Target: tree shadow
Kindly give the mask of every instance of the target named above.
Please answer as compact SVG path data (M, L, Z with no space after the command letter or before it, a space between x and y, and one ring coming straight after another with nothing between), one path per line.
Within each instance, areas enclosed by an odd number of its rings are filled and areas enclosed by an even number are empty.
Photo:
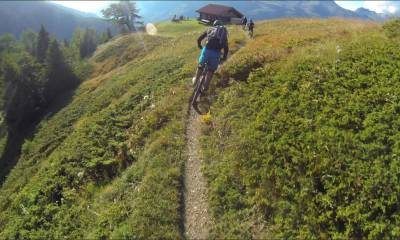
M7 142L3 152L0 158L0 186L2 186L6 178L10 172L18 162L21 154L22 145L24 144L25 140L33 137L37 129L36 128L41 121L50 117L58 112L70 103L75 92L75 89L73 89L61 94L28 125L23 128L14 129L10 127L7 132Z

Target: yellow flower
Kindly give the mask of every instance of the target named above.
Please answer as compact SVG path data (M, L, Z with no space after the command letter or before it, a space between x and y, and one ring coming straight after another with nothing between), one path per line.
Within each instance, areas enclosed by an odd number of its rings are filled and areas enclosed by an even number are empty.
M202 119L203 123L207 124L207 125L211 124L212 120L212 117L210 112L208 112L208 113L202 116Z

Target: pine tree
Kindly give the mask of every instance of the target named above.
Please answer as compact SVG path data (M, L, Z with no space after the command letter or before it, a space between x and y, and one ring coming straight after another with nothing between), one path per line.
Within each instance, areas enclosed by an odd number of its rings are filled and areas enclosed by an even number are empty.
M35 56L36 55L37 47L38 34L35 32L31 30L27 30L29 31L25 31L22 33L21 42L24 48L27 52L31 54L31 56Z
M45 97L48 102L52 101L55 97L61 93L66 91L74 87L78 82L78 80L66 62L59 47L57 40L53 40L50 44L47 55L46 62L47 71L46 72L47 81L45 85Z
M11 46L15 45L16 40L14 36L11 34L5 34L0 36L0 53L5 52L11 52L13 51L13 47Z
M3 96L4 100L4 111L7 117L5 117L8 127L15 130L17 129L21 130L26 127L28 127L37 116L43 103L42 86L42 65L37 63L29 54L24 53L19 56L9 56L5 60L3 68L4 70L4 75L7 87Z
M65 37L63 42L64 44L64 46L68 48L69 46L69 42Z
M110 28L107 28L107 41L111 39L112 39L113 36L111 32Z
M110 29L108 28L107 27L107 31L103 32L100 36L98 40L98 43L101 44L108 42L113 37Z
M87 29L86 30L83 39L80 45L80 55L81 59L88 57L93 54L93 53L96 49L97 45L96 44L96 34L95 30Z
M80 28L76 28L74 32L70 41L68 55L70 59L75 62L79 62L80 60L80 46L83 40L83 35L84 37L85 30L84 30Z
M36 52L38 61L43 63L45 60L50 41L49 34L45 29L43 25L41 25L41 28L39 32L38 39L37 50Z

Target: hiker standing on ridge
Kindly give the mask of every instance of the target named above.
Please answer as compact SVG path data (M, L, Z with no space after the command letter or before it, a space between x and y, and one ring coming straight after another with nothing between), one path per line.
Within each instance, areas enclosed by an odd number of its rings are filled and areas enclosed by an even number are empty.
M202 91L201 92L203 93L207 91L210 82L212 78L214 73L217 69L220 62L221 49L224 49L224 53L221 61L226 61L229 49L228 46L228 33L227 29L223 26L223 22L219 20L216 20L213 25L213 27L204 32L198 39L197 41L199 49L202 49L198 62L198 67L196 72L196 76L192 80L194 86L199 79L207 62L208 69ZM204 47L201 44L202 40L206 38L207 36L207 41Z
M244 15L241 22L243 30L245 30L245 29L247 22L247 17L245 16Z

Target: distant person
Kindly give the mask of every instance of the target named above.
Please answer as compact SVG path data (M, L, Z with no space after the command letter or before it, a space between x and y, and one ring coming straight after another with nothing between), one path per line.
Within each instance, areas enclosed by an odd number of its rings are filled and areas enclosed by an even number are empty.
M252 38L253 35L253 33L254 25L255 25L252 19L251 18L247 24L247 26L249 33L249 34Z
M243 16L241 24L242 24L243 30L245 29L247 22L247 17L245 16Z
M178 20L176 14L175 14L172 19L172 22L177 22Z
M196 72L196 76L192 80L195 86L204 69L206 63L208 67L208 70L203 87L201 92L204 93L208 90L209 84L212 78L214 73L217 69L220 61L226 61L229 49L228 46L228 32L224 25L223 27L223 22L219 20L215 20L211 28L206 31L199 37L197 41L199 49L202 49L198 62L198 67ZM207 41L204 47L200 43L207 37ZM222 48L225 51L221 60L220 58L221 52Z

